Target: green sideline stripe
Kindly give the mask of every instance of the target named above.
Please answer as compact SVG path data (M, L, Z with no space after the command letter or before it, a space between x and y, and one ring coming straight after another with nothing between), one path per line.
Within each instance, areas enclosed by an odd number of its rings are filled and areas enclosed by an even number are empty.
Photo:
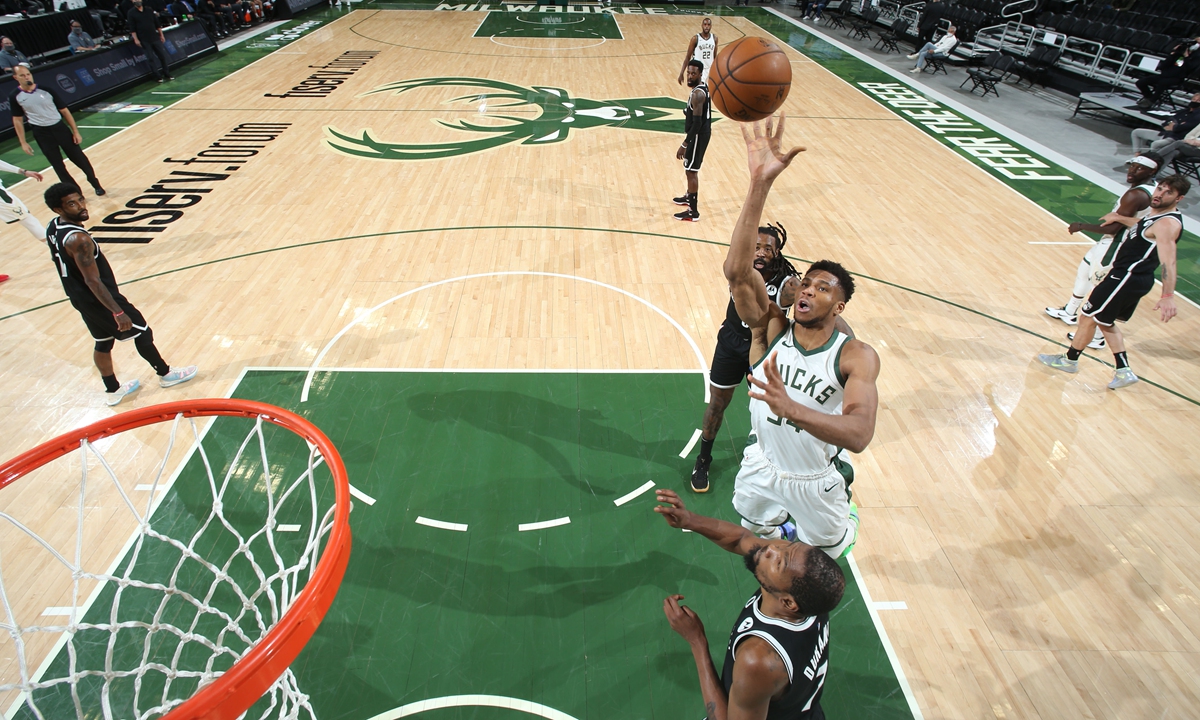
M797 26L760 8L744 9L722 8L715 14L733 14L746 17L872 99L1066 223L1079 222L1093 223L1114 206L1117 196L983 124L925 95L922 91ZM1178 245L1178 291L1200 301L1200 242L1195 234L1185 231ZM1065 178L1061 180L1021 179L1029 173Z
M144 276L120 283L126 285L203 267L270 253L367 238L438 232L515 229L538 230L563 230L585 232L599 232L654 237L727 247L728 243L645 231L567 226L525 225L481 225L403 230L364 234L299 243L233 255L184 266ZM861 273L851 271L852 275L883 284L892 288L917 295L973 314L1064 348L1069 347L1060 341L970 307L935 295ZM1155 381L1139 376L1141 380L1192 404L1200 406L1200 401ZM50 307L65 303L65 298L0 317L0 322ZM1112 368L1112 364L1085 352L1085 357ZM812 263L810 259L787 256L802 263Z

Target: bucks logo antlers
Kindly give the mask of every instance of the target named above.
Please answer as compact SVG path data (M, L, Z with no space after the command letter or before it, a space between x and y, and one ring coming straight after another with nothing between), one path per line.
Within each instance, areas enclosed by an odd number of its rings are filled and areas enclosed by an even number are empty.
M680 134L685 132L682 117L683 101L664 97L596 101L584 98L574 98L564 89L549 87L526 87L482 78L447 77L404 80L380 87L366 94L394 92L400 94L421 88L456 87L477 89L486 91L453 98L449 103L486 103L502 109L500 113L487 116L494 124L481 124L464 119L453 121L437 120L441 126L473 134L457 142L419 143L390 142L373 137L369 129L357 135L342 132L332 127L326 127L328 146L337 151L360 157L387 160L427 160L474 153L513 143L532 145L561 142L567 139L572 131L607 126ZM535 118L503 113L520 108L541 110Z

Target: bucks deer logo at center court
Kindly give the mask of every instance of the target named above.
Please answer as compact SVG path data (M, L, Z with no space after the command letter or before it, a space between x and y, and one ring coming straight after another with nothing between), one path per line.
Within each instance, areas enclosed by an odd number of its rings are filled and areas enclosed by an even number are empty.
M447 104L475 105L486 122L463 118L451 121L441 119L435 120L441 126L470 134L457 141L428 143L392 142L375 137L368 128L354 135L326 126L326 144L334 150L359 157L387 160L427 160L470 154L514 143L533 145L563 142L575 131L598 127L619 127L639 130L680 134L684 132L682 113L684 101L665 97L600 100L572 97L565 89L539 86L526 87L489 79L457 77L404 80L379 87L365 94L393 93L400 94L423 88L470 88L476 92L450 99Z

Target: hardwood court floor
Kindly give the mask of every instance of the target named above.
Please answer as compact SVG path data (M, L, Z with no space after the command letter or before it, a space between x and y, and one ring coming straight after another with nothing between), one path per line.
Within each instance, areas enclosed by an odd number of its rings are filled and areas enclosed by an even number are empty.
M517 142L475 154L409 162L365 159L331 150L329 128L396 144L461 142L476 135L435 123L469 118L485 126L527 108L480 107L480 89L427 88L363 95L390 82L423 77L487 78L587 99L683 98L674 76L697 17L617 17L623 41L474 39L480 13L358 11L89 150L111 193L90 203L97 223L176 170L205 170L161 161L191 158L244 123L290 124L146 244L105 246L127 294L145 313L169 362L201 365L197 381L166 391L149 383L132 404L224 394L245 366L306 367L338 331L375 304L430 283L477 274L399 299L352 328L322 362L341 367L695 369L702 360L661 314L597 281L644 299L681 325L707 361L727 299L719 264L746 185L739 128L719 121L701 176L701 223L682 226L669 218L683 179L673 156L680 135L617 125L570 129L561 142ZM795 81L787 105L789 138L810 148L776 185L766 215L790 229L789 253L807 259L834 258L864 277L846 318L882 356L879 427L872 446L855 460L864 531L855 553L874 599L906 602L908 610L883 612L883 620L925 717L1186 717L1200 698L1196 447L1200 313L1188 304L1168 326L1157 322L1147 301L1126 330L1137 373L1175 392L1144 383L1116 393L1104 389L1111 370L1088 361L1076 377L1055 374L1032 361L1066 330L1039 310L1060 300L1083 248L1027 244L1063 234L1063 224L794 51ZM9 457L69 427L106 416L83 327L69 306L58 304L5 319L0 406L9 422L0 447ZM62 298L44 250L10 227L0 317ZM55 527L74 490L72 481L10 487L0 502L35 527ZM277 98L347 51L379 51L344 84L322 98ZM42 589L15 600L24 614L67 602L62 590ZM759 32L746 18L720 18L713 29L723 42ZM88 540L89 552L110 556L128 534L123 527ZM152 379L130 347L116 353L120 376ZM37 187L27 181L14 190L43 218ZM735 466L718 467L715 491L729 494ZM4 569L35 573L8 552ZM679 460L680 487L692 461ZM553 273L574 279L497 273ZM696 424L703 410L697 378Z

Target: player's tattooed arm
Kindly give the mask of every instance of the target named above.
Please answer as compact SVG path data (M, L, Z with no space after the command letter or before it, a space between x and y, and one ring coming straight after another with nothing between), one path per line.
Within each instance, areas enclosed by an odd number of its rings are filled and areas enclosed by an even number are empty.
M773 117L764 126L760 123L742 124L743 137L747 147L750 186L731 237L730 247L723 268L739 317L752 329L767 325L773 318L782 324L782 315L777 308L771 312L774 303L769 299L761 276L753 266L758 237L758 229L767 197L774 181L804 148L794 147L785 152L782 145L783 139L784 117L780 115L777 126Z
M95 262L94 247L94 241L85 233L77 232L70 237L64 245L65 250L71 255L82 275L86 284L98 301L107 309L117 317L118 326L121 331L127 330L131 323L125 316L122 309L109 292L101 279Z
M1177 250L1176 245L1183 227L1173 217L1158 221L1145 231L1146 236L1156 241L1156 247L1161 267L1162 294L1154 309L1159 310L1161 320L1168 323L1177 313L1174 298L1174 292L1177 279Z

